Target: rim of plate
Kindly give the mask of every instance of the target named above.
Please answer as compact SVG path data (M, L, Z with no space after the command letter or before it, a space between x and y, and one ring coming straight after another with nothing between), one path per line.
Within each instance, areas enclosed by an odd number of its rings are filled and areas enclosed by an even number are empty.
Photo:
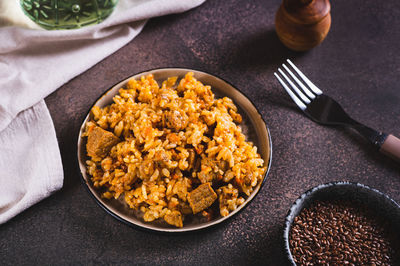
M272 163L272 141L269 129L260 112L247 95L238 89L229 82L215 75L210 74L206 72L187 68L167 67L156 68L140 72L123 79L112 86L99 96L90 107L82 121L78 135L77 146L77 161L79 168L79 173L81 180L84 184L86 189L98 205L109 214L118 220L128 225L141 229L149 230L155 232L178 233L195 231L211 227L221 223L227 220L245 208L254 198L260 191L267 179ZM250 108L254 109L255 113L265 129L266 135L261 137L267 137L268 155L268 162L265 162L267 168L264 174L262 181L245 201L245 202L227 216L223 217L219 217L212 221L190 226L185 228L185 225L181 228L158 227L152 224L141 221L139 218L124 214L114 208L98 195L92 185L86 170L86 165L82 153L82 149L86 152L86 148L82 144L82 134L84 131L86 123L90 116L90 111L93 107L113 90L117 92L111 96L118 94L118 89L122 87L128 80L150 74L159 74L167 71L167 77L181 75L176 73L186 74L188 72L193 72L195 77L199 75L203 78L209 78L233 91L236 97L241 97L248 102ZM246 112L246 114L250 120L250 124L255 128L253 117ZM244 111L245 109L236 101L233 102L237 105ZM208 83L204 85L209 85L214 89L214 85ZM231 95L225 95L231 98ZM257 140L260 138L257 134Z

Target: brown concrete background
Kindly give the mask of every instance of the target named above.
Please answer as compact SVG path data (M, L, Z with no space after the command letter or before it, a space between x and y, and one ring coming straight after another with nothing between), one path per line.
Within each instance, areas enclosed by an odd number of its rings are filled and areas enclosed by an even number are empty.
M317 125L300 113L273 76L273 72L287 58L291 58L320 88L333 97L357 120L377 129L400 136L400 89L399 84L400 62L399 50L400 32L400 2L396 0L378 1L370 0L332 1L332 28L322 45L306 53L294 53L282 46L274 31L274 14L280 4L278 0L225 1L208 0L205 4L189 12L154 19L149 21L142 33L130 43L89 70L66 84L46 99L55 124L63 161L65 174L64 189L34 206L0 227L0 265L42 265L57 264L64 265L151 264L240 265L251 264L282 265L285 261L282 245L282 231L284 218L292 202L304 191L318 184L339 180L359 182L381 190L400 203L400 165L376 152L373 147L351 131ZM183 67L196 69L212 73L229 81L249 96L268 123L273 140L273 163L267 182L253 202L243 211L225 223L208 230L180 235L165 235L141 231L121 223L102 210L89 195L80 181L76 159L76 142L80 123L94 100L110 86L132 74L157 67Z

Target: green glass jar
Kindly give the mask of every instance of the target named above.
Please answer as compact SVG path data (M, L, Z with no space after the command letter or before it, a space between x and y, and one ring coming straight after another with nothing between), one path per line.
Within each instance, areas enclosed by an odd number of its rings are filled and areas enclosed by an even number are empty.
M99 23L108 17L113 11L119 0L20 0L20 5L24 12L29 18L42 27L49 30L64 29L74 29Z

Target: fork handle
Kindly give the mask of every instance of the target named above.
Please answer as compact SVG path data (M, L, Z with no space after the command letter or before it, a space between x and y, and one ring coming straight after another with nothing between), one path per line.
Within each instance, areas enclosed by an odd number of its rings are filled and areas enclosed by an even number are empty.
M398 161L400 161L400 139L390 134L387 137L383 144L381 145L380 150L383 154L387 155Z

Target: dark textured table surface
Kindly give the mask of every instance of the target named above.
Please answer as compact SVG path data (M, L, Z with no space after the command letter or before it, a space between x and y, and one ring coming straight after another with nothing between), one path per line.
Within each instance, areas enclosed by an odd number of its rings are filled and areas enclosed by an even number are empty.
M378 1L372 0L332 1L332 26L327 38L321 45L306 53L295 53L285 48L279 41L274 30L274 15L281 1L275 0L222 1L210 0L200 7L182 14L167 16L150 20L141 34L126 46L63 86L45 99L54 121L63 160L65 179L63 189L24 212L0 227L0 265L96 264L160 264L233 265L254 264L281 265L286 261L282 246L282 232L284 219L291 204L304 191L318 184L341 180L359 182L381 190L400 203L400 165L382 155L356 134L338 128L324 127L312 122L299 111L273 77L273 72L287 58L291 58L319 87L339 101L354 118L374 128L400 136L400 55L399 51L400 31L400 2L396 0ZM272 167L266 183L258 195L246 209L227 221L209 230L179 235L168 235L146 232L127 226L110 216L97 205L80 181L76 159L76 142L80 123L94 100L104 91L119 80L144 70L170 66L184 67L205 71L224 78L242 90L255 104L268 124L273 140L273 158Z

